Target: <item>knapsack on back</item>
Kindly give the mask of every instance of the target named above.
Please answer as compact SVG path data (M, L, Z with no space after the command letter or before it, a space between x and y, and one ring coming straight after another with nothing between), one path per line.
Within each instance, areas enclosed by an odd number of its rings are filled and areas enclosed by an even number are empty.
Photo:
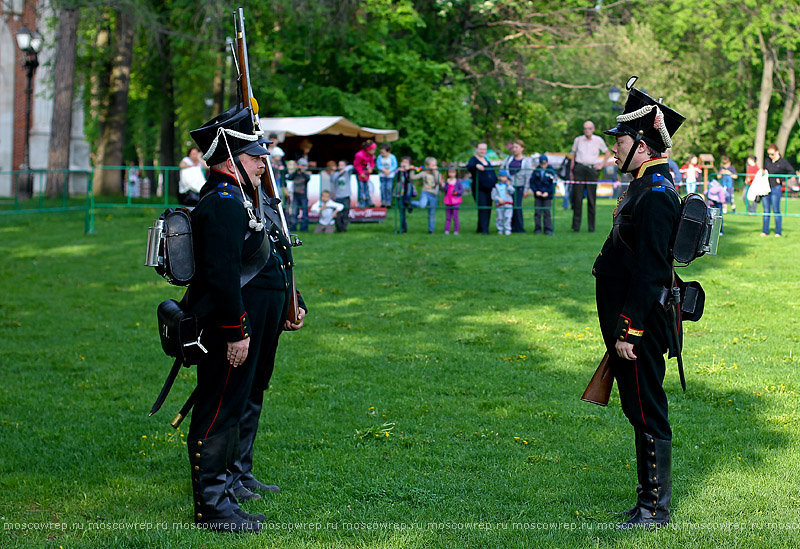
M702 196L694 192L681 199L681 210L680 219L675 233L671 252L674 260L679 263L687 265L697 258L707 254L712 255L716 254L721 224L721 218L717 209L709 207ZM674 187L669 187L676 193Z
M194 254L192 236L191 219L189 211L184 208L169 208L160 216L148 230L148 239L145 266L154 267L157 273L163 277L171 284L179 286L187 286L191 281L195 272Z

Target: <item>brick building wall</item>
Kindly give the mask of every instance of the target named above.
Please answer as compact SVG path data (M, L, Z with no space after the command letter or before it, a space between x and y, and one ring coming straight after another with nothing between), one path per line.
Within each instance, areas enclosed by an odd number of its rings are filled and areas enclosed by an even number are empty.
M16 59L14 76L13 143L13 169L21 169L24 159L26 104L26 87L27 83L26 70L24 66L25 54L19 50L14 42ZM14 40L21 27L25 26L32 32L38 29L36 8L38 4L36 0L13 1L0 3L5 9L9 7L15 11L22 7L22 13L4 12L2 16Z

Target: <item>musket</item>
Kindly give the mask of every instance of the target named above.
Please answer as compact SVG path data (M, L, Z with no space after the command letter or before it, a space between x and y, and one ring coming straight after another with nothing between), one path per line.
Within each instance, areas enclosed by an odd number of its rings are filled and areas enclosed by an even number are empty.
M256 133L263 134L258 114L259 106L253 94L250 76L243 8L239 8L235 14L235 41L237 54L236 61L239 74L239 91L244 107L250 107ZM280 195L271 163L267 160L266 168L262 181L267 180L257 190L259 209L265 208L265 201L261 197L262 188L277 212L280 220L279 229L292 247L302 245L298 237L290 234L283 209L280 205ZM291 323L296 324L299 319L299 307L293 269L291 275L290 299L287 316Z
M606 351L595 373L591 379L581 399L581 400L603 406L607 405L609 400L614 378L609 363L609 353Z

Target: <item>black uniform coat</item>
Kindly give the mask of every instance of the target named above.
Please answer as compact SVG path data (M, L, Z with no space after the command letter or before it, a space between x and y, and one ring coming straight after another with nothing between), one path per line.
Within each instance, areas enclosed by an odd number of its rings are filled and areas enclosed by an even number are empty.
M668 187L673 185L666 158L655 158L642 164L614 213L614 227L595 262L593 272L596 278L596 297L599 320L605 344L611 358L611 367L618 384L623 411L633 426L666 440L671 440L671 431L667 415L667 400L662 385L665 373L664 355L673 339L668 316L658 301L663 288L669 288L673 285L671 253L672 238L680 216L680 202L677 194ZM633 344L637 360L629 361L618 357L614 345L621 340Z
M277 238L277 227L273 226L261 231L250 231L249 218L243 205L241 192L234 178L213 170L201 192L202 199L192 213L192 223L196 270L188 295L188 310L201 315L202 341L209 351L198 364L196 397L190 429L189 440L203 439L234 426L238 422L254 383L266 389L272 372L278 335L285 319L291 282L291 248ZM256 276L242 287L240 281L243 263L261 247L266 237L270 256ZM227 342L237 341L250 337L247 360L237 367L232 367L227 360Z

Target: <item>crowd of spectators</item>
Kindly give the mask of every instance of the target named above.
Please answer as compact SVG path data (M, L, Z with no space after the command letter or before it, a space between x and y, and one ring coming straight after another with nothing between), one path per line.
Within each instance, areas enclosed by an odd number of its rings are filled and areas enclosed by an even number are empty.
M572 230L580 230L583 198L588 202L588 230L594 232L597 179L607 169L614 170L610 152L601 137L594 135L594 123L585 121L584 134L575 138L571 153L556 173L545 154L525 154L525 143L518 139L511 140L506 158L489 161L487 143L478 143L471 158L462 166L452 163L441 169L436 158L427 157L421 166L415 166L407 155L397 160L390 143L379 145L367 139L352 159L331 160L319 171L308 162L313 145L307 138L301 141L289 157L279 144L276 133L269 136L270 161L279 184L290 230L309 231L309 216L318 219L315 233L347 232L352 207L363 209L375 208L374 197L382 208L398 208L400 232L407 232L407 216L415 209L427 210L428 232L435 233L436 210L441 200L446 210L445 234L459 235L460 231L459 210L465 194L470 193L478 210L477 233L489 234L491 217L494 209L496 233L505 235L526 232L524 215L523 199L533 197L534 234L554 235L552 212L557 183L563 182L563 193L573 210ZM754 156L748 157L745 172L740 174L727 156L722 156L718 168L700 162L696 154L690 154L679 168L669 149L665 153L676 185L683 195L700 191L712 207L718 208L721 214L736 211L736 185L741 184L741 196L749 214L757 213L757 203L761 202L764 215L762 236L770 235L770 219L774 217L775 235L782 236L781 199L785 191L799 193L798 181L785 176L795 174L795 169L781 154L776 145L769 145L763 168ZM188 205L197 204L206 166L197 149L192 146L180 163L179 202ZM310 205L308 191L312 173L320 174L320 199ZM757 176L769 181L760 195L754 195L750 188ZM617 179L614 183L614 197L625 191L626 183ZM139 191L133 175L128 189L132 196ZM377 189L372 189L371 175L377 175Z

